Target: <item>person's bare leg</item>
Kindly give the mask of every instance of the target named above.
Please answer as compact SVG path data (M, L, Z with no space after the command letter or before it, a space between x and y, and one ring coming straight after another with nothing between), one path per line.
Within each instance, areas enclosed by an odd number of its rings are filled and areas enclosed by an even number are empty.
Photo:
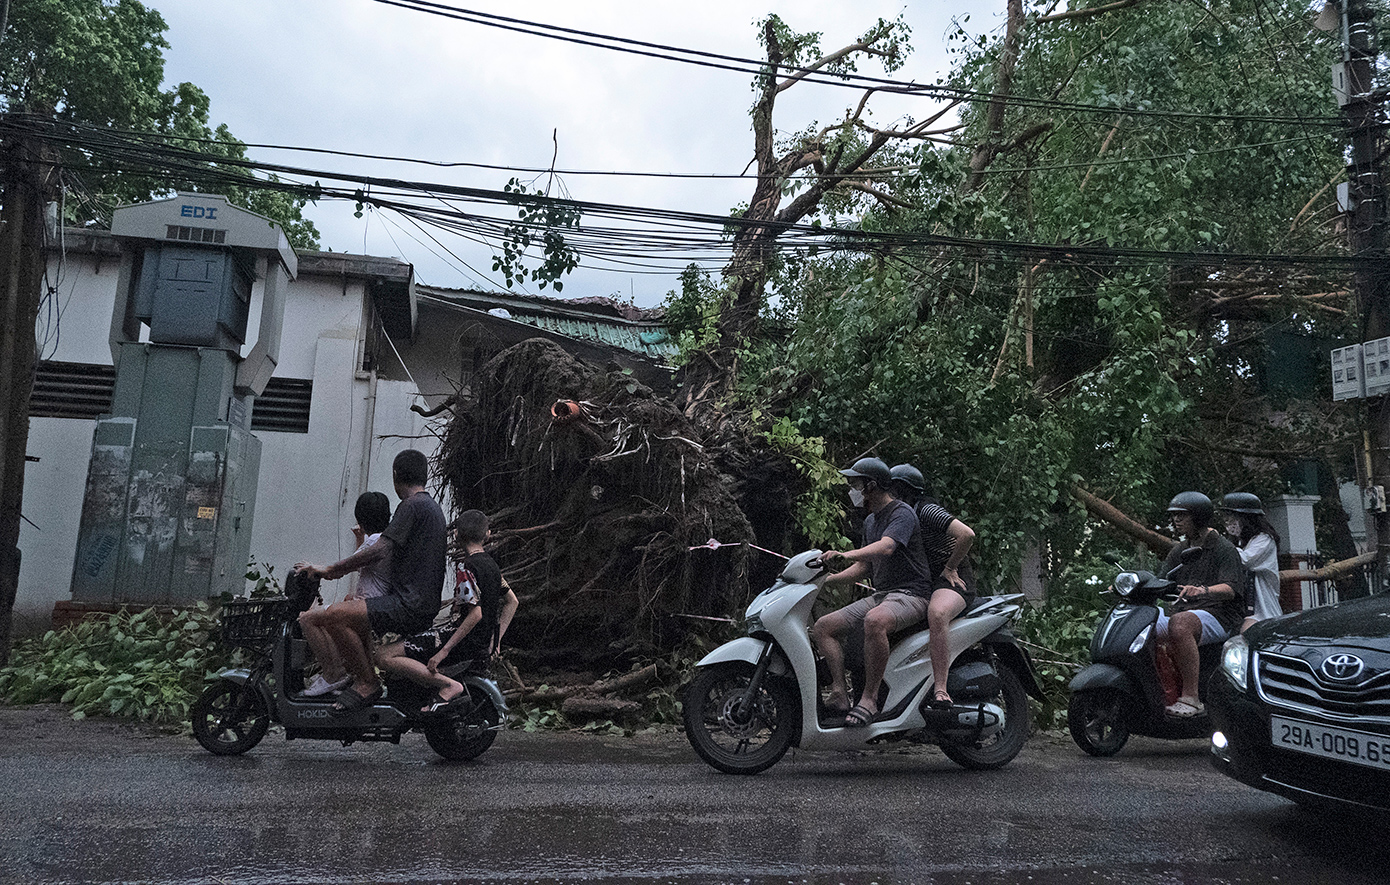
M401 643L397 643L380 649L376 657L377 664L384 670L434 689L441 699L447 701L459 696L464 693L464 685L438 672L431 672L427 665L407 656Z
M812 636L817 648L825 660L831 681L829 694L826 700L826 707L846 710L850 707L845 674L844 652L840 638L849 627L850 620L837 611L826 615L816 621L812 629Z
M869 610L863 622L864 638L864 686L857 704L874 715L879 712L878 697L886 666L889 649L889 634L896 624L896 617L881 605Z
M1181 687L1180 697L1195 699L1199 696L1199 660L1198 641L1202 631L1202 624L1200 618L1192 612L1178 612L1171 617L1168 624L1170 647L1175 667L1180 677Z
M326 608L314 608L299 615L299 623L305 639L319 664L322 675L329 682L336 682L347 674L336 646L322 623Z
M966 606L966 599L953 590L942 588L934 591L928 608L929 652L933 672L934 698L951 701L947 685L950 663L949 624Z
M371 634L365 599L349 599L331 606L323 617L324 626L339 655L347 672L355 679L351 690L364 697L375 692L381 686L363 637Z

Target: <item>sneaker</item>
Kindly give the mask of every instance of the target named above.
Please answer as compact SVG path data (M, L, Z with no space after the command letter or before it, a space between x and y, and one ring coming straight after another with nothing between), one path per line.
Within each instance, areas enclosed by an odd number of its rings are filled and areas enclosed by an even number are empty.
M342 690L352 683L352 676L346 676L339 680L332 682L327 681L321 674L315 674L309 684L301 694L304 697L318 697Z

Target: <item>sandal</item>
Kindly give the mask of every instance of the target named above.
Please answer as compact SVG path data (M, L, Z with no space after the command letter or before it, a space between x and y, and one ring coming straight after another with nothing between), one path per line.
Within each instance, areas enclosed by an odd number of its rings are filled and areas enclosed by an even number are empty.
M929 706L935 710L949 710L953 706L953 702L948 693L943 690L936 692Z
M1185 719L1203 715L1205 711L1204 704L1197 698L1181 697L1173 704L1165 707L1165 713L1170 716Z
M366 696L361 695L351 686L344 689L338 696L331 709L336 713L350 713L358 711L375 704L384 694L384 688L380 685Z
M878 714L861 704L855 704L846 715L844 723L846 727L853 728L859 728L864 727L871 723Z
M422 715L430 715L444 712L457 705L463 700L467 699L467 691L446 700L437 692L433 694L426 705L420 711Z

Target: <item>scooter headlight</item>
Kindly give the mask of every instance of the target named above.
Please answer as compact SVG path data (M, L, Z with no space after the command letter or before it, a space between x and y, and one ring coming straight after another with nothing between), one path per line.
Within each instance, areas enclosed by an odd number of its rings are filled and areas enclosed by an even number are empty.
M1226 641L1222 650L1221 669L1236 688L1242 691L1246 689L1249 670L1250 651L1248 643L1243 635L1237 634Z
M749 614L745 618L744 625L747 633L750 635L766 631L760 616L761 611Z
M1128 598L1139 585L1139 577L1134 573L1126 572L1116 576L1113 586L1118 594L1122 597Z
M1152 625L1145 627L1140 631L1132 642L1128 652L1131 654L1136 654L1142 650L1147 644L1152 631Z

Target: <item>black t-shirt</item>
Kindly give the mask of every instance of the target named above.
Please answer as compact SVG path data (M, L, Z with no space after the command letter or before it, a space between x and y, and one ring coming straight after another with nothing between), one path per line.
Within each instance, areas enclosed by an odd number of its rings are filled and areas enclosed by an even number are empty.
M438 610L446 573L446 522L440 507L427 492L421 490L402 501L397 507L390 523L382 534L393 542L387 594L397 596L402 606L417 620L427 625Z
M450 655L450 659L466 660L489 657L494 649L499 626L500 611L503 592L500 568L488 553L468 554L461 565L471 576L478 590L478 600L476 606L482 608L482 618L456 646ZM455 606L446 637L451 634L474 607L472 603L459 601Z
M1184 566L1173 578L1181 585L1207 585L1228 584L1236 594L1233 599L1204 601L1183 599L1171 606L1171 611L1205 610L1213 614L1228 632L1236 631L1244 616L1246 607L1244 599L1245 575L1239 552L1233 544L1218 532L1208 528L1203 535L1201 543L1204 552L1194 561ZM1190 544L1180 541L1170 550L1159 577L1166 577L1181 562L1180 553Z
M867 516L864 523L865 547L885 537L892 537L897 546L891 556L874 558L870 563L873 587L877 591L900 591L930 597L932 593L932 573L923 545L921 529L914 509L901 501L893 500L880 511Z

